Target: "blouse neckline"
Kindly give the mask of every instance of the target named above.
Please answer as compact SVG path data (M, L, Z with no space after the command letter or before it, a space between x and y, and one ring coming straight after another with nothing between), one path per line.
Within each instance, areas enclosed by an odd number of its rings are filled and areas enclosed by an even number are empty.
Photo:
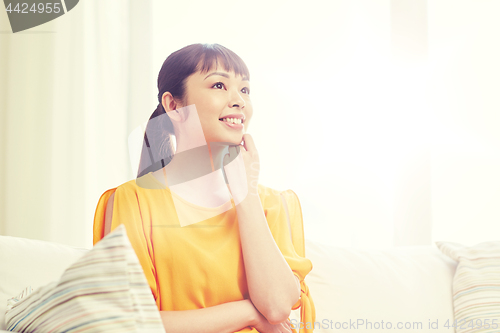
M152 171L145 175L148 176L155 182L160 185L165 189L173 196L184 204L191 206L199 210L212 211L217 211L222 210L226 211L230 208L225 206L229 206L230 203L231 205L231 209L233 206L234 208L234 202L233 198L219 206L215 207L207 207L198 205L191 202L190 202L174 192L170 190L170 188L164 184L159 181L152 173Z

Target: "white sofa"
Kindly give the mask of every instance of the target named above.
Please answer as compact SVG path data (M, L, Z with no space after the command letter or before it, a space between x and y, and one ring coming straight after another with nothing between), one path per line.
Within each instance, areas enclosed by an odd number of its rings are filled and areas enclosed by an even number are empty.
M442 254L436 246L401 247L390 250L364 250L324 245L306 238L306 256L313 262L313 269L305 279L316 308L316 332L352 331L361 332L378 332L382 329L387 329L390 322L392 332L454 332L453 328L446 328L446 320L453 321L452 282L457 265L455 261ZM30 284L34 289L59 279L64 270L89 250L44 241L5 236L0 236L0 331L5 332L4 314L7 299L17 295ZM300 314L300 309L291 312L292 324L299 326Z

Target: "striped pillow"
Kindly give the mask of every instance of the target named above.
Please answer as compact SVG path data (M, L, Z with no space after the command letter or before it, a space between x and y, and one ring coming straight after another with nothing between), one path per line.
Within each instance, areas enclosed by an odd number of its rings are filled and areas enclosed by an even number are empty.
M8 302L8 309L5 315L7 330L19 332L30 332L34 330L41 332L151 332L165 333L164 327L152 293L139 261L127 236L124 224L117 227L90 250L65 270L60 279L32 291L28 286L19 296L11 298Z
M470 332L474 331L487 332L500 332L500 241L482 242L472 247L468 247L457 243L447 242L436 242L437 247L446 255L458 262L457 268L453 280L453 298L455 326L455 332ZM453 323L450 321L450 328Z

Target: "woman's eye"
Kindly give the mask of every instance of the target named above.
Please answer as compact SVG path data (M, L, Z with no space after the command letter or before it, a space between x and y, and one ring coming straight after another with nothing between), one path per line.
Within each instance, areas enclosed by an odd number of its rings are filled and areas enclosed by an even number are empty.
M216 87L218 89L223 89L224 85L222 82L218 82L216 83L211 87Z
M241 91L246 94L250 94L250 89L248 87L244 87Z

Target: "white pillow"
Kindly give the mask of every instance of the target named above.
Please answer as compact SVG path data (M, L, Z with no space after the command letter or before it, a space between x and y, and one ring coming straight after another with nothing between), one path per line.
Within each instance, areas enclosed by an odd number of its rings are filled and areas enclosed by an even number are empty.
M400 247L384 250L369 250L327 245L305 238L305 255L313 264L313 269L305 278L316 309L316 324L315 333L350 331L363 332L417 332L450 333L451 331L441 325L448 319L453 320L452 291L452 280L457 264L433 246L416 246ZM438 329L429 328L429 321L434 324L438 319ZM387 328L390 321L391 328Z
M72 264L90 250L86 248L79 248L59 243L26 238L0 235L0 329L5 330L5 322L4 318L7 304L7 299L18 294L27 286L31 286L35 289L54 281L59 280L64 271Z
M499 332L500 324L500 241L490 241L481 243L471 247L468 247L458 243L448 242L436 242L436 244L442 252L454 260L459 262L453 281L453 300L455 317L456 323L455 328L457 333L464 332L478 331L483 332Z
M127 236L125 226L121 224L94 246L94 247L69 267L65 271L59 280L38 288L26 296L20 295L10 300L12 307L5 314L7 330L23 332L35 329L41 332L154 332L161 333L165 332L157 306L139 261Z

